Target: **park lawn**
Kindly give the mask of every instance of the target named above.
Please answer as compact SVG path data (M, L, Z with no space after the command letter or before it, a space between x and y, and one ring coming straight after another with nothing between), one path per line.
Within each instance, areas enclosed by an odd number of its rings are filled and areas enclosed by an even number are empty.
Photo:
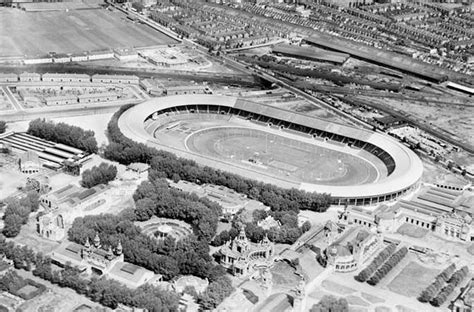
M425 236L428 232L429 231L428 229L424 229L420 227L413 224L407 223L406 223L402 225L397 229L397 233L404 235L405 235L416 238L421 238Z
M409 297L418 297L422 290L431 284L436 276L440 271L438 270L425 267L411 260L405 267L390 283L388 287L390 290L399 294Z

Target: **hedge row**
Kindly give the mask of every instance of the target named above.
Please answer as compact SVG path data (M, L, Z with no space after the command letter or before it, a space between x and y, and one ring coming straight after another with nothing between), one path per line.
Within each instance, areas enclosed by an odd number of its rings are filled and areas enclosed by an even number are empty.
M423 290L418 298L420 302L431 302L440 291L444 284L450 279L454 272L456 268L455 264L451 264L451 265L444 269L441 273L437 275L433 283L431 284Z
M391 244L387 246L374 258L372 262L357 275L353 278L360 282L364 282L368 280L374 273L379 267L381 265L385 262L396 249L396 245L395 244Z
M391 256L390 257L372 276L367 282L371 285L377 285L380 281L384 277L405 257L409 250L405 247L403 247L400 249Z
M467 266L464 266L453 274L451 278L449 279L448 284L448 285L441 289L441 290L437 295L437 296L430 301L430 304L436 307L440 306L446 301L449 296L459 284L467 275L469 271Z
M331 202L331 198L329 194L319 194L312 192L307 192L295 189L284 189L271 184L264 183L246 178L241 176L209 167L198 165L195 161L178 157L171 153L146 146L147 145L135 142L123 135L118 126L118 120L121 114L131 106L125 106L115 113L108 125L107 129L109 138L111 142L106 148L104 152L104 156L109 159L127 165L133 162L139 162L151 164L151 168L159 172L166 178L176 180L184 180L201 184L206 183L228 187L251 198L259 201L270 207L276 211L299 211L299 209L304 209L321 212L326 211Z

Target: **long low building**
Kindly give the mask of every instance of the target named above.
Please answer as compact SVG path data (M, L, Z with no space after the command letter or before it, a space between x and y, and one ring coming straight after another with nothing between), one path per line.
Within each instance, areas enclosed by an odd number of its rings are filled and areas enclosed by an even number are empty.
M474 225L473 221L474 213L474 194L469 191L458 191L435 187L428 186L423 188L410 200L401 200L396 204L392 206L383 205L378 207L374 210L367 210L360 207L350 206L341 216L342 221L348 223L349 225L356 224L370 228L375 228L380 232L395 232L402 225L407 223L425 230L434 232L443 237L455 240L468 241L474 241Z
M335 51L346 53L352 56L374 63L406 72L416 76L420 77L439 83L448 80L448 72L441 68L436 67L430 64L423 63L408 56L406 56L392 52L386 51L339 37L332 36L320 33L316 33L304 40L309 43L321 47Z
M351 55L344 53L332 52L320 49L313 47L303 47L294 45L280 44L272 47L272 54L278 54L305 59L313 61L317 61L328 62L336 64L343 64Z
M279 129L287 130L307 138L314 138L314 143L318 140L326 141L358 151L367 152L376 157L385 165L386 176L381 177L372 183L345 186L335 185L326 185L300 182L298 186L301 190L331 194L334 204L343 204L366 205L395 199L418 186L423 172L423 166L421 161L415 153L391 137L379 133L352 127L253 102L234 97L205 95L193 95L189 96L169 96L150 100L135 106L124 112L118 122L119 127L125 136L136 141L147 145L177 153L181 156L193 159L200 163L209 165L214 158L191 152L178 150L158 142L145 128L145 122L152 121L162 114L176 112L193 114L200 113L206 114L233 115L245 118L249 120L254 119L263 124L271 125L278 125ZM231 171L236 167L229 166L227 170Z

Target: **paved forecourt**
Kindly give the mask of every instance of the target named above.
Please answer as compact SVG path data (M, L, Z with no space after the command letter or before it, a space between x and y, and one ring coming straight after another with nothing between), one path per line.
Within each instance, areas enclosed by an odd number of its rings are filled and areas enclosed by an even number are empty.
M334 204L342 204L346 202L359 205L368 204L394 199L417 186L423 171L423 166L418 156L409 149L391 137L375 132L355 128L257 103L252 102L234 97L210 95L197 95L181 95L156 98L135 106L123 113L118 122L120 128L124 135L138 142L175 153L179 156L193 159L202 164L233 172L245 176L251 176L268 183L274 183L283 187L296 187L303 190L330 193L334 199ZM164 112L181 110L181 113L205 113L211 110L218 110L220 114L240 114L244 112L247 116L257 116L260 121L281 125L282 129L290 129L294 133L299 133L302 140L307 141L314 137L314 144L319 144L329 145L333 141L337 144L334 149L359 151L363 149L373 154L372 157L383 158L383 162L387 164L387 175L378 178L374 182L356 185L324 185L320 184L290 181L259 172L253 172L247 167L229 163L212 157L162 144L153 137L153 133L145 130L145 121L149 121Z

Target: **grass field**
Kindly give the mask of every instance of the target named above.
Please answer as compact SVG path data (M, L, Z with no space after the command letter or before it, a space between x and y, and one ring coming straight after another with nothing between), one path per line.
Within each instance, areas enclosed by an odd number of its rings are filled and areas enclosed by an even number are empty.
M312 183L332 185L355 185L373 182L377 177L377 169L366 161L355 156L313 144L306 143L285 137L254 129L234 128L228 128L210 129L192 134L186 141L187 147L192 151L250 167L254 170L265 172L288 179Z
M428 229L424 229L420 227L413 224L406 223L402 225L397 229L397 233L399 233L403 235L405 235L416 238L421 238L425 236L429 231Z
M32 56L43 55L49 52L68 53L125 47L141 47L165 44L176 43L173 39L145 25L132 22L123 14L116 11L112 12L104 9L76 10L72 11L27 12L11 8L0 8L0 56L20 56L25 55Z
M433 281L435 277L439 272L438 270L425 267L417 263L412 261L392 280L388 286L390 290L399 294L409 297L417 297L421 292L425 288ZM414 276L417 276L415 281Z

